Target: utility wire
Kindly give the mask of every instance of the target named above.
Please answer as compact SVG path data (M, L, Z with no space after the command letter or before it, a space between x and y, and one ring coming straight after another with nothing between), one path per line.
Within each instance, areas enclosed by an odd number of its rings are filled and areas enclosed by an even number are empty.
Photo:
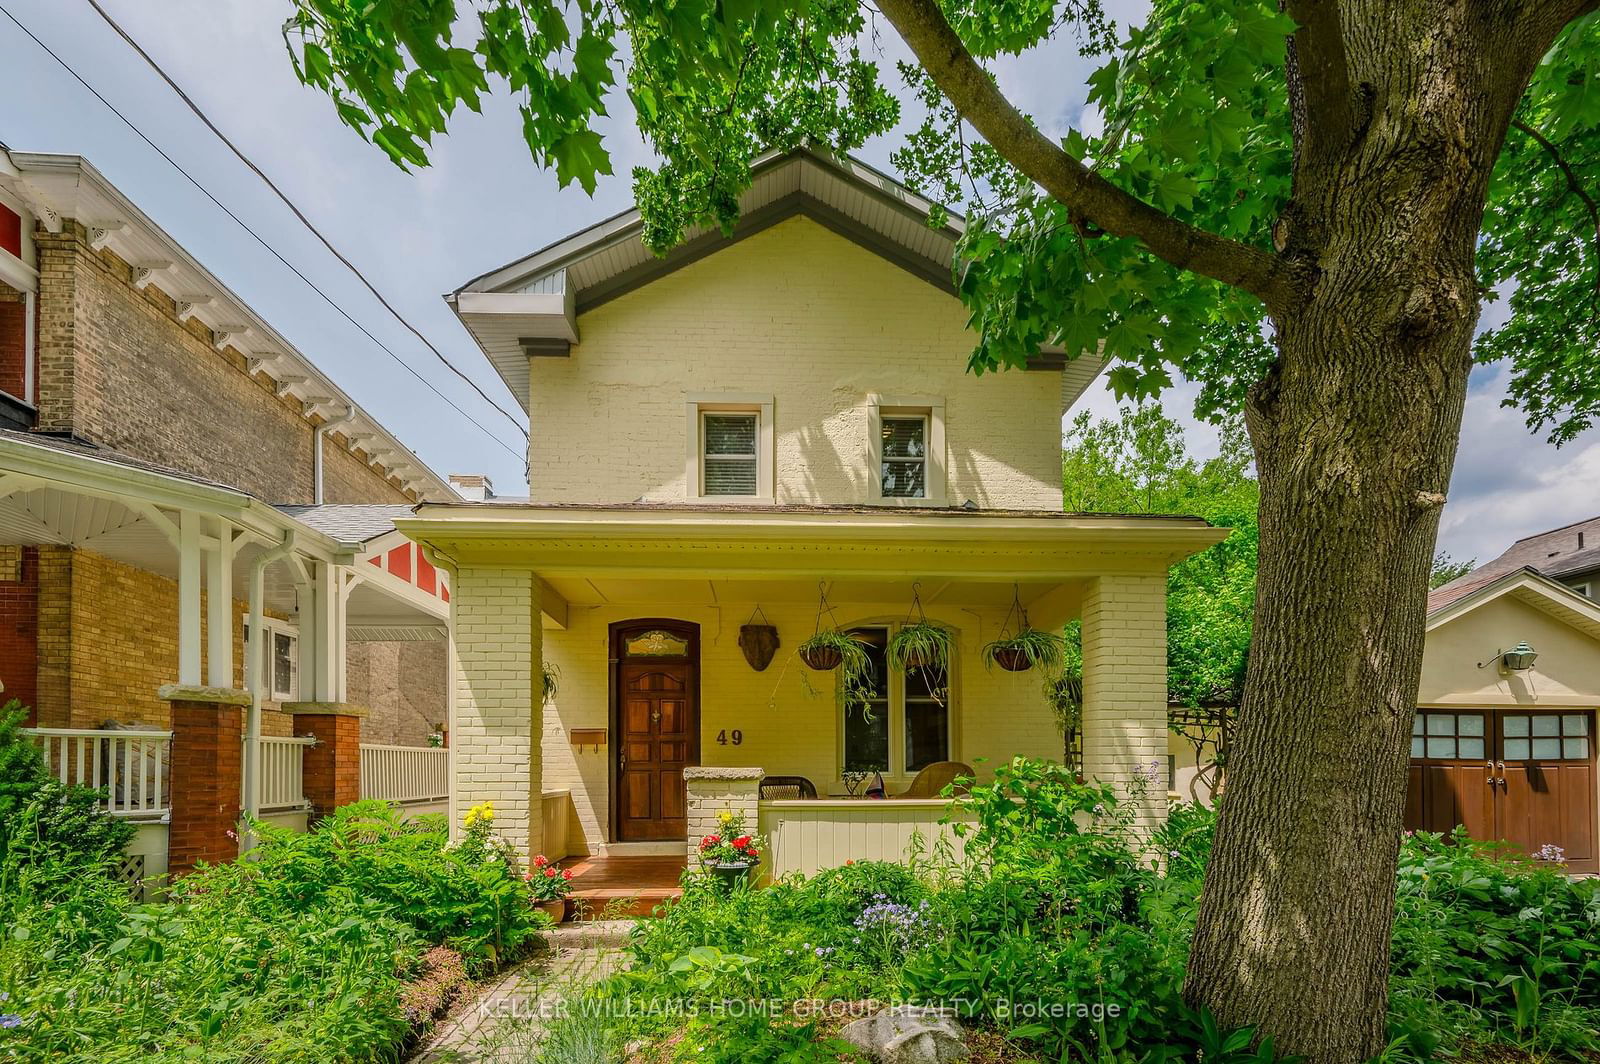
M487 403L513 423L526 438L527 433L519 420L493 400L464 372L454 364L383 296L359 269L341 252L328 239L262 169L241 151L194 102L191 98L124 28L109 15L97 0L86 0L100 16L166 83L188 108L233 154L265 184L319 242L353 274L390 314L415 336L452 372L471 387Z
M525 461L525 457L506 444L437 388L352 316L241 218L224 204L33 32L1 3L0 13L4 15L153 150L166 161L217 207L244 230L336 311L447 405L482 431L495 443L515 458ZM511 419L506 411L484 396L496 410ZM526 438L527 433L513 417L513 422Z

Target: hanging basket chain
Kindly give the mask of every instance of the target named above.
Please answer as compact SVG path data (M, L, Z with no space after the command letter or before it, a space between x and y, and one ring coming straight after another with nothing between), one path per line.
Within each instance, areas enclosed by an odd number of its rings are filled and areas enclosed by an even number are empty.
M830 628L837 630L838 626L838 620L833 608L828 600L826 592L826 581L819 581L819 605L814 626L813 637L820 634L821 619L825 612L829 617L831 622Z
M1002 640L1015 637L1028 628L1028 620L1026 610L1021 603L1019 585L1014 583L1014 591L1013 602L1005 617L998 637ZM1016 618L1018 625L1014 631L1011 627L1012 619Z
M766 616L761 606L758 603L746 623L748 625L756 623L757 616L761 617L761 623L771 627L771 622Z
M926 614L920 599L920 581L913 582L913 598L904 623L908 625L915 623L926 624L927 620ZM913 612L916 616L913 621Z

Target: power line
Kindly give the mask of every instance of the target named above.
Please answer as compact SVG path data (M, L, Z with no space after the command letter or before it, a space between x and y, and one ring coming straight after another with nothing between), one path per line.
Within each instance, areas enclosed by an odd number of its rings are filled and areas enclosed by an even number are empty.
M259 244L310 288L332 308L453 410L484 432L491 440L518 460L526 460L450 399L352 316L241 218L224 204L157 144L4 6L0 3L0 13L4 15L153 150L166 161L219 209L255 239ZM490 400L491 405L509 418L505 411ZM512 418L525 437L527 432Z
M508 419L527 437L520 421L488 396L467 374L456 366L416 327L399 313L356 266L313 224L303 212L260 167L241 151L194 102L166 71L142 47L135 39L108 14L97 0L86 0L100 16L166 83L200 121L249 169L264 183L322 245L350 271L390 314L413 334L452 372L471 387L487 403Z

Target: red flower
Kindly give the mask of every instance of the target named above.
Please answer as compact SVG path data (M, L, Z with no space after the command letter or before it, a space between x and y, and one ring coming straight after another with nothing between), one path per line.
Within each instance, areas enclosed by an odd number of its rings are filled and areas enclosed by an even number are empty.
M720 837L715 834L704 836L700 844L700 849L705 850L721 842Z
M753 849L747 850L747 856L752 860L758 860L760 856L760 852Z
M549 863L547 858L543 855L536 855L533 860L533 865L536 867L543 867Z
M732 845L737 849L743 849L749 846L751 841L750 837L746 835L734 839Z
M553 867L546 867L544 871L545 878L554 878L558 871Z
M565 880L570 880L573 878L573 874L571 870L563 870L562 875Z

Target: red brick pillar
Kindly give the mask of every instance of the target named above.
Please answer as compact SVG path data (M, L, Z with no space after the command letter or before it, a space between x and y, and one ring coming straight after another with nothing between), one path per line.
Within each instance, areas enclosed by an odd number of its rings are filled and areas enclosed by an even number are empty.
M233 689L169 685L161 687L158 695L170 704L172 740L167 791L171 809L168 842L168 871L174 876L190 871L199 860L216 863L235 859L240 851L235 833L241 811L242 745L243 711L250 701L249 693Z
M312 808L312 821L325 817L338 808L360 800L360 764L361 718L367 715L367 709L346 703L330 702L299 702L285 704L284 709L293 714L293 729L296 736L312 736L317 742L305 749L303 764L303 791Z

